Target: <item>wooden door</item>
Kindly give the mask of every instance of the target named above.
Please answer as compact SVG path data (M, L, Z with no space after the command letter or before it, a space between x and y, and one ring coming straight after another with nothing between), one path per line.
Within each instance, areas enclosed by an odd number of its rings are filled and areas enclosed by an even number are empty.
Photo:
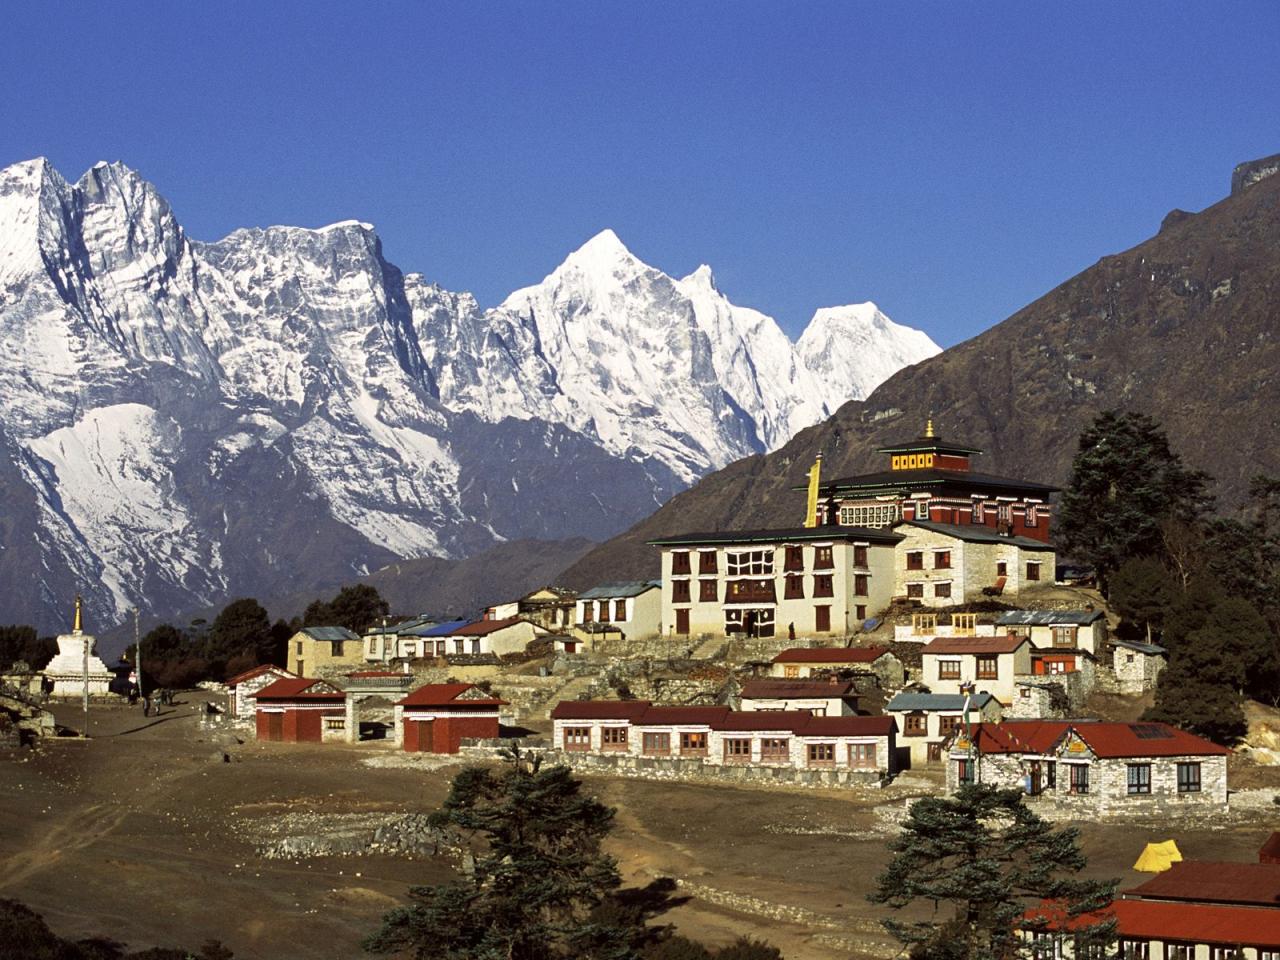
M816 632L823 633L831 632L831 609L829 605L819 605L815 607L815 628Z
M688 635L690 631L689 609L676 609L675 614L676 618L675 631L678 635Z
M281 712L272 712L267 714L267 739L270 741L283 741L283 724L284 714Z
M1029 793L1032 795L1039 795L1042 789L1041 774L1041 766L1039 761L1031 761L1029 765Z

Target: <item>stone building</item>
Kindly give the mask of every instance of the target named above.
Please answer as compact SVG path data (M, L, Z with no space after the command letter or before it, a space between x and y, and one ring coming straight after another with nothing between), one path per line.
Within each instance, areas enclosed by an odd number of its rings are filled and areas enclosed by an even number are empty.
M285 742L320 742L324 740L341 740L345 738L346 696L341 690L324 680L302 677L291 677L277 680L255 693L256 735L258 740Z
M739 709L743 711L805 711L817 716L850 716L858 714L858 697L854 683L834 678L824 680L803 680L769 679L747 681L741 688Z
M947 745L947 789L953 793L961 784L977 782L1022 788L1033 803L1060 817L1171 816L1222 813L1227 808L1227 759L1231 750L1163 723L1122 723L1080 720L1007 720L974 726L971 740L965 731L956 731Z
M1056 570L1056 549L1045 542L1025 536L1005 535L984 526L949 524L925 521L899 523L892 530L903 538L897 546L894 574L894 596L916 601L926 607L946 607L980 600L991 594L1014 600L1027 588L1053 584Z
M662 593L660 580L616 582L601 584L584 591L576 599L576 624L585 632L604 635L613 633L630 640L642 640L656 637L661 633L662 619Z
M395 705L395 728L398 742L409 752L458 753L463 739L497 739L500 734L499 708L507 705L507 701L491 696L479 687L463 683L424 685L410 693Z
M364 646L360 637L347 628L338 626L314 626L303 628L293 635L288 643L287 668L294 675L300 677L308 675L317 676L341 673L355 668L364 662Z
M295 674L274 664L263 664L238 674L227 681L231 714L234 718L242 720L252 719L256 711L256 694L279 679L296 678Z
M567 753L596 753L652 758L695 758L707 765L773 766L797 769L862 771L874 779L896 771L896 730L892 717L819 716L803 711L742 712L719 706L703 707L656 706L646 701L561 701L552 711L554 746Z
M1102 611L1091 609L1077 610L1012 610L1002 613L995 621L996 632L1027 637L1037 650L1081 650L1095 657L1102 656L1109 636L1107 619Z
M902 663L888 648L880 646L862 647L829 647L787 648L774 657L770 666L770 676L791 679L809 678L820 675L870 673L878 678L883 689L897 689L905 683L905 669Z
M1117 639L1112 641L1112 666L1121 694L1137 695L1155 689L1160 673L1167 664L1167 650L1159 645Z

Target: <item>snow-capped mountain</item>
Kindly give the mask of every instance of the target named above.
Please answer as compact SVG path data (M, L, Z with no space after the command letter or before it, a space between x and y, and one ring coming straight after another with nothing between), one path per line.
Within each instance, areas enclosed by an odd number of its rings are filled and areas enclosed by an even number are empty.
M71 593L83 592L99 622L119 619L130 605L163 613L231 595L327 587L401 556L464 556L497 540L520 537L608 536L640 518L694 479L743 455L770 450L895 371L938 351L924 334L893 324L870 304L820 311L797 345L766 315L733 305L717 290L708 267L678 281L636 259L609 230L590 240L538 285L517 291L492 310L390 264L371 225L350 221L314 230L289 227L240 230L215 243L192 242L156 189L122 164L99 164L71 185L42 159L0 169L0 584L9 602L1 615L57 626Z

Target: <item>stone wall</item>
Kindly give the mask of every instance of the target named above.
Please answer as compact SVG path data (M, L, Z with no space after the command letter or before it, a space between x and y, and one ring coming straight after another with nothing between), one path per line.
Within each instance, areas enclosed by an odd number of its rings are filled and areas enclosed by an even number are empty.
M852 787L877 788L885 785L891 778L876 771L861 771L846 769L821 770L763 766L710 764L698 758L662 757L642 757L625 754L605 755L552 750L550 754L556 763L561 763L582 774L628 777L649 780L811 788Z

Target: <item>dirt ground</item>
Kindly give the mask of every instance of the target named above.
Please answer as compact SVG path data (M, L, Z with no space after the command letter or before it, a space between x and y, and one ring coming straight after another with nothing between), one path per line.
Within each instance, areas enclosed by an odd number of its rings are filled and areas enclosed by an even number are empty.
M35 750L0 755L0 896L18 898L44 914L55 931L67 936L107 935L138 948L154 944L195 946L218 937L240 957L267 960L329 960L361 956L359 941L414 883L438 882L452 873L446 859L373 855L287 860L264 860L253 845L254 828L286 812L357 814L428 812L444 797L456 766L425 769L366 764L398 756L389 745L300 745L247 743L229 748L234 762L223 762L223 748L201 732L189 702L158 718L144 719L136 709L102 707L90 712L90 740L48 740ZM933 788L931 776L913 772L883 792L772 790L590 778L587 786L619 811L610 847L630 884L673 876L687 901L665 917L683 933L718 944L744 933L769 939L790 958L892 957L897 950L879 927L881 912L864 901L888 855L885 846L908 800ZM1092 875L1118 877L1125 888L1145 878L1129 869L1145 842L1175 837L1188 858L1251 860L1279 817L1270 797L1280 785L1280 768L1249 768L1250 810L1184 828L1081 824ZM70 708L59 719L79 727L79 714Z

